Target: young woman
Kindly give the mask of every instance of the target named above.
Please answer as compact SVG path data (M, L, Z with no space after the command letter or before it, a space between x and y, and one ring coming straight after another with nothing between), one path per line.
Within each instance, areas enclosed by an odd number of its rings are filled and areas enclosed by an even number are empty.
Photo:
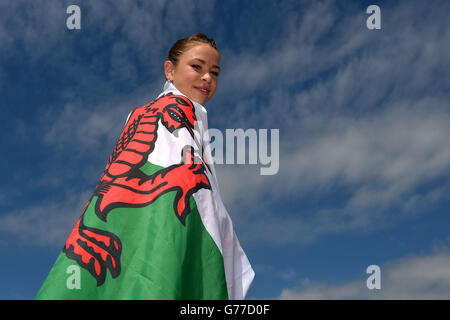
M217 87L220 70L220 54L214 41L203 34L196 34L190 37L178 40L172 47L164 64L166 80L163 92L153 101L130 112L124 129L97 186L36 298L41 299L244 299L254 276L254 272L234 232L232 222L221 200L212 157L208 147L207 112L203 105L213 97Z

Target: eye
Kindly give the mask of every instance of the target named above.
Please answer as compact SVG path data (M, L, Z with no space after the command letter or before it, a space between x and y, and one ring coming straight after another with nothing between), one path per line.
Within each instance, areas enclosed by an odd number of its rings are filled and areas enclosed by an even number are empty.
M218 77L219 75L219 73L214 71L212 72L211 72L214 76Z
M202 68L198 65L196 64L192 64L194 65L190 65L195 69L199 70Z

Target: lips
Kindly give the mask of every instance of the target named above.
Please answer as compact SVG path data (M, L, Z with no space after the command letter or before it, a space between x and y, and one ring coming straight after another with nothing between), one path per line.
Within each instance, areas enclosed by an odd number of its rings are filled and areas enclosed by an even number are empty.
M211 90L207 87L195 87L198 91L204 95L208 95L210 91Z

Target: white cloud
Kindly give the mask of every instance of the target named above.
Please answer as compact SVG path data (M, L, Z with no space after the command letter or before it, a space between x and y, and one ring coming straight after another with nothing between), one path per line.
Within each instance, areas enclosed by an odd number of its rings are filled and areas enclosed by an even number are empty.
M355 299L359 300L374 299L450 299L450 270L448 267L450 263L450 255L448 251L439 251L428 255L420 255L410 256L380 265L381 273L381 289L375 289L369 290L366 285L367 278L371 275L368 274L357 280L339 284L332 284L312 282L294 288L284 289L278 299L286 300L293 299L311 299L332 300Z
M81 192L78 190L67 190L62 198L55 200L50 200L7 212L0 216L0 231L5 234L12 236L24 244L34 246L53 246L62 247L83 210L85 205L90 198L91 192Z
M250 47L241 52L234 52L224 47L224 66L218 90L225 100L215 102L214 108L223 108L229 111L226 117L215 119L220 127L239 126L243 127L251 125L262 127L281 126L290 130L303 125L302 117L306 115L320 116L325 120L331 119L336 115L350 114L356 116L377 112L389 101L399 98L412 100L428 96L447 98L444 90L448 84L447 76L450 71L445 57L450 53L450 24L437 6L430 7L417 1L413 6L404 2L385 10L387 15L383 19L386 27L379 32L367 30L365 26L366 13L351 8L347 10L337 9L332 1L304 7L304 14L279 12L284 17L282 30L265 51ZM425 22L431 20L436 23L430 24ZM252 112L256 106L259 112Z
M299 147L289 160L288 167L293 174L289 184L293 186L300 184L294 179L301 178L314 184L330 183L336 181L340 184L367 188L385 190L391 187L391 192L385 195L383 203L391 201L395 197L416 187L418 183L427 182L440 175L447 173L450 165L450 145L446 137L450 134L448 123L450 119L450 113L438 105L433 105L436 101L426 100L405 106L393 106L379 115L371 115L358 119L343 117L338 117L328 123L328 128L324 129L323 133L306 141L304 145ZM370 200L354 198L354 205L365 205Z
M280 152L280 172L274 176L259 176L259 167L217 166L222 195L233 218L246 222L242 231L254 240L280 243L299 242L308 243L323 234L347 231L372 226L387 225L387 213L394 221L409 212L426 212L428 206L432 206L447 197L450 190L450 184L443 184L423 190L417 188L450 175L450 146L448 142L450 114L442 106L434 105L432 100L423 100L410 105L389 108L375 116L368 116L356 119L340 116L330 121L320 134L307 137L298 145L282 145ZM341 207L328 208L324 206L315 212L278 212L274 215L271 205L296 198L300 201L305 197L316 198L333 192L339 189L349 194L348 199L343 199ZM396 209L394 215L389 213L392 208Z
M71 104L66 104L57 118L50 122L50 126L44 136L43 141L45 144L60 148L77 147L74 151L79 152L82 150L94 151L101 147L102 142L114 132L120 135L120 130L116 119L120 113L120 106L117 105L112 107L111 110L101 110L95 109L91 111L85 108Z
M65 27L66 7L60 2L52 2L40 0L34 1L15 1L2 3L0 13L0 41L4 55L15 54L11 49L15 49L20 48L30 55L32 60L48 53L50 48L54 46L61 38L64 34Z
M155 81L152 85L144 84L137 87L127 95L115 94L107 96L102 103L94 105L90 104L85 105L82 101L75 99L65 104L60 110L55 112L56 107L49 109L45 108L41 108L42 117L47 125L44 129L42 141L46 145L55 147L61 150L71 150L76 153L83 152L91 152L101 150L107 153L112 151L115 143L119 137L124 127L128 115L134 108L142 106L154 99L159 91L162 90L163 81ZM91 156L95 157L100 153L92 153ZM150 92L149 87L153 88ZM104 159L106 164L107 159Z
M256 166L216 166L224 201L234 219L244 223L241 234L253 240L279 243L296 242L309 243L324 234L385 226L411 213L426 212L427 208L449 197L450 185L442 184L434 187L432 183L450 175L450 133L447 89L450 70L444 58L450 54L450 33L449 22L438 7L424 7L425 3L417 3L413 6L400 3L384 11L382 30L378 34L364 28L365 14L339 16L331 2L308 7L303 15L289 15L276 44L258 55L250 51L228 57L240 76L234 78L235 70L220 83L230 99L225 106L229 111L227 116L209 123L227 127L280 128L280 170L276 176L260 176ZM312 212L303 210L274 213L271 204L306 197L317 199L336 191L347 193L348 199L342 198L342 205L328 208L324 206ZM334 37L323 41L331 27ZM264 92L261 99L254 92ZM387 218L390 208L396 211ZM431 19L436 23L427 24Z

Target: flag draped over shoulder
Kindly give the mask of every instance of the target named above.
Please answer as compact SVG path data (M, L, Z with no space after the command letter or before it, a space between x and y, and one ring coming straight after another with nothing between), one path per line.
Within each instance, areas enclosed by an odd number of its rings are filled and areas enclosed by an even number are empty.
M166 82L163 92L153 101L130 112L124 129L112 153L101 178L49 274L38 293L35 299L244 299L254 276L254 272L234 232L232 222L221 200L207 133L207 113L202 105L190 100L175 88L171 82Z

